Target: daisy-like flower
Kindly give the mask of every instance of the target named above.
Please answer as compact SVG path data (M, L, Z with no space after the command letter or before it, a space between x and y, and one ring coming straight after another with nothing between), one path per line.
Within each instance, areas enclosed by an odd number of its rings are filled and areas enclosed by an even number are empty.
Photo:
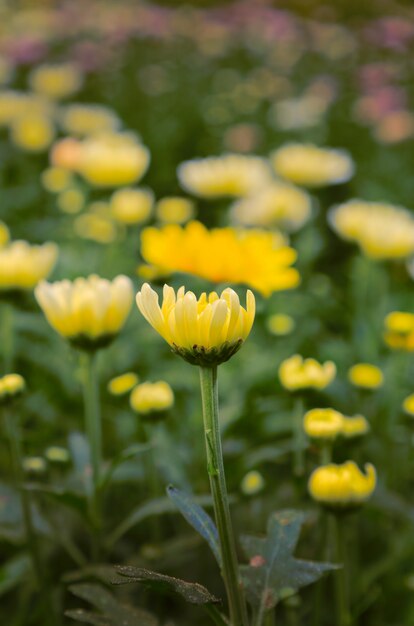
M35 290L35 296L49 323L60 335L67 339L76 347L87 350L94 350L107 345L113 340L123 327L131 308L133 299L132 281L122 274L111 281L92 275L87 278L78 278L73 281L65 280L53 283L41 282Z
M372 464L365 464L365 473L363 473L353 461L348 461L340 465L330 464L316 468L311 475L309 481L308 486L309 492L312 498L324 506L335 510L340 509L352 509L359 506L369 499L375 489L376 483L376 471Z
M38 282L46 278L52 270L57 260L58 250L57 246L53 243L46 243L42 245L31 245L25 241L18 240L12 242L0 249L0 292L11 291L29 290L34 288Z
M317 408L308 411L304 417L303 424L305 432L310 438L320 440L326 440L331 441L335 439L342 433L344 417L341 413L331 408Z
M209 294L203 293L198 299L192 291L186 292L183 286L176 293L172 287L165 285L163 292L163 301L160 308L158 295L146 282L136 297L138 307L144 317L167 342L175 352L190 363L205 366L214 366L226 361L238 351L250 333L255 315L255 299L253 293L248 289L246 299L246 308L242 307L236 293L230 288L225 289L220 296L215 292Z

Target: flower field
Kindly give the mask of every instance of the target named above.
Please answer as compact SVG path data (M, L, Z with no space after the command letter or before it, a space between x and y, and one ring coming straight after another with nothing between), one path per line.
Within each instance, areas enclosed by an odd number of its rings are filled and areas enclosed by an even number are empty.
M0 2L0 618L10 626L209 626L408 626L414 623L414 319L413 90L414 8L408 3L245 0L153 3L140 1L33 2Z

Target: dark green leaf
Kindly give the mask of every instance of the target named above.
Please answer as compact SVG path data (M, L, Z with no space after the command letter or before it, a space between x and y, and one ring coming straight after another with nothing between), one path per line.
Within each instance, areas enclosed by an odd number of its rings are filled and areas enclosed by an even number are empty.
M187 521L208 543L218 563L221 568L221 556L219 544L219 538L217 529L213 521L203 508L196 503L189 495L171 485L167 487L167 493L169 497L179 510Z
M4 563L0 569L0 596L7 592L18 584L31 568L31 562L29 557L26 553L22 553Z
M246 536L242 538L242 546L250 561L249 565L242 566L241 570L246 589L247 597L253 607L259 607L263 610L269 610L275 607L279 600L295 593L302 587L312 583L319 579L324 573L338 567L328 563L319 563L297 559L293 555L304 519L304 513L290 510L285 510L271 515L268 524L268 536L264 538Z
M217 603L221 601L214 596L204 587L197 583L192 583L155 572L150 571L143 568L138 568L130 566L116 566L116 572L125 578L125 583L142 583L149 587L162 592L171 593L175 593L181 596L188 602L192 604L202 604ZM119 584L118 579L115 583Z

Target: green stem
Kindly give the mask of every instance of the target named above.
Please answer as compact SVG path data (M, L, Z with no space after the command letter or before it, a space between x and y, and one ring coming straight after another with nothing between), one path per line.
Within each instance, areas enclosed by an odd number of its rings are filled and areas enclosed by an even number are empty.
M303 426L304 408L303 398L299 397L296 400L294 408L293 424L294 428L294 444L293 467L294 476L301 477L305 474L305 457L304 453L305 437Z
M14 313L12 304L8 302L2 302L2 315L0 333L1 331L1 342L3 357L3 369L4 373L9 373L13 370L14 354Z
M211 604L207 604L205 605L204 606L205 612L210 616L212 620L216 625L217 626L228 626L228 623L224 616L222 615L215 605Z
M330 442L324 442L321 447L320 452L320 461L321 465L327 465L331 463L332 463L332 443Z
M222 560L222 574L226 588L230 613L230 621L232 626L248 626L247 611L244 596L242 591L233 529L230 514L224 470L219 421L218 406L218 395L217 366L209 368L200 366L200 380L202 400L207 463L210 485L214 503L215 517L219 535Z
M100 408L99 393L99 385L97 369L97 357L96 353L81 353L81 364L83 372L83 387L85 418L85 426L90 449L92 470L92 487L90 495L89 508L90 516L94 531L94 544L93 548L94 558L98 559L100 550L101 520L101 497L100 499L101 485L102 445L102 432Z
M336 571L335 576L336 609L337 615L337 626L350 626L351 620L349 605L349 598L347 582L346 567L346 553L344 537L343 519L341 514L333 514L335 536L336 562L342 566L341 568Z

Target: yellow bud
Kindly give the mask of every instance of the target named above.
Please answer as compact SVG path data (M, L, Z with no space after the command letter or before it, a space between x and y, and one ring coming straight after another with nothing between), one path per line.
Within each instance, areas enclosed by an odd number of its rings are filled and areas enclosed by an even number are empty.
M283 386L290 391L295 391L300 389L311 388L322 390L330 384L335 377L336 373L336 366L332 361L328 361L322 364L311 358L305 359L301 356L296 354L282 362L279 368L279 377Z
M358 363L350 368L348 372L348 379L355 386L367 389L375 389L382 386L384 378L381 370L377 366L366 363Z
M295 327L295 323L294 319L290 316L285 314L280 313L271 315L267 320L267 327L269 332L277 336L284 336L289 334L293 331Z
M242 492L246 495L254 495L260 492L264 487L264 480L262 475L258 471L252 470L247 473L243 478L241 484L241 488Z
M161 222L181 224L186 222L192 218L194 214L194 203L189 199L182 197L172 197L166 197L158 201L156 207L156 213L157 217Z
M137 385L133 390L130 397L130 403L133 410L138 413L143 415L162 412L172 407L174 403L174 395L170 386L164 381L159 381L154 383L147 382Z
M154 195L152 191L148 189L130 188L124 188L118 190L112 195L110 205L112 216L119 222L128 225L141 223L145 221L150 217L154 199Z
M115 377L110 380L107 387L109 392L113 395L122 395L130 391L137 385L138 381L138 377L135 373L131 372L126 373Z
M343 432L343 428L344 416L339 412L331 408L323 408L321 409L312 409L305 414L303 424L306 433L311 439L328 440L333 440Z
M8 404L15 398L21 395L24 391L26 387L25 381L23 377L15 373L11 373L13 374L8 374L0 378L0 405Z
M14 241L0 249L0 291L9 291L33 289L39 281L47 277L52 270L56 262L58 254L58 249L56 245L52 243L48 243L38 246L33 246L24 241Z
M370 431L370 426L368 420L364 416L360 415L356 415L354 416L344 416L342 428L342 435L346 438L351 438L360 436L365 434Z
M361 472L356 464L352 461L347 461L341 465L331 464L319 467L313 471L310 477L308 485L309 492L313 499L328 508L339 509L352 509L364 503L372 494L376 485L376 475L375 468L370 464L365 464L365 474Z
M58 446L49 446L45 452L45 456L48 461L52 463L64 464L69 462L70 458L70 453L66 448Z

